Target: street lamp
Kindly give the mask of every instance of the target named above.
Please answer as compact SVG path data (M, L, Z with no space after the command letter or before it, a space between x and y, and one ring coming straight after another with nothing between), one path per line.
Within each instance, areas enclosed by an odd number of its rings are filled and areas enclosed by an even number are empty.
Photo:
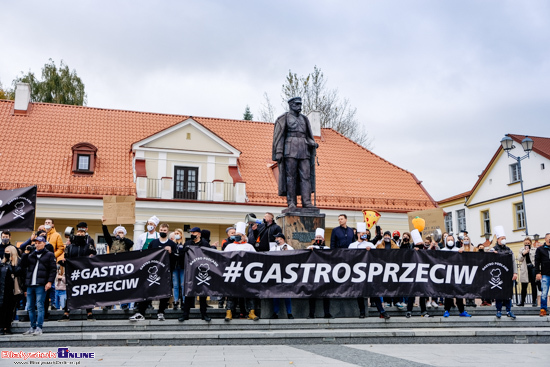
M526 209L524 196L523 181L521 169L521 161L529 157L529 155L533 148L534 142L532 139L527 136L522 140L521 144L524 150L527 154L521 157L517 157L511 154L510 150L516 147L513 144L513 140L510 136L505 136L501 141L502 149L507 152L508 157L516 160L518 164L518 169L519 177L521 188L522 202L523 206L525 229L526 236L528 236L528 231Z

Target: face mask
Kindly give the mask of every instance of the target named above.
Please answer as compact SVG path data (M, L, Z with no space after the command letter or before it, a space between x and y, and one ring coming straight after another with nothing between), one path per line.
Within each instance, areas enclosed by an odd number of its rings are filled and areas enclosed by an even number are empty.
M365 233L363 236L362 234L360 238L363 240L367 240L367 236Z
M321 240L316 240L315 243L316 245L321 246L323 243L323 241Z
M160 232L159 235L161 238L166 238L167 237L167 233L164 232Z
M197 237L198 236L193 234L189 237L193 240L195 240Z
M116 238L116 240L121 240L122 238L122 237L118 235L114 238Z
M389 243L391 239L389 238L384 238L384 242L388 243L388 241Z
M454 241L447 241L447 247L451 247L450 248L454 246Z
M394 241L398 241L399 240L399 236L395 236L393 237Z
M464 245L469 245L470 243L470 241L464 241L464 243L463 241Z
M229 238L234 241L236 238L236 236L234 235L230 236Z
M181 238L181 236L179 235L175 235L175 239L178 240L182 239Z
M403 240L403 242L409 242L409 238L408 237L404 237Z
M48 231L52 228L51 225L45 225L44 228Z
M501 244L502 246L506 245L507 242L506 239L502 239L504 240L501 240Z
M235 235L234 237L236 242L240 242L242 238L242 236L240 235Z
M154 230L155 228L156 227L152 225L148 225L147 228L148 231L150 232Z
M281 241L277 240L275 241L277 245L281 245Z
M8 244L10 240L8 239L2 239L2 243L4 244Z

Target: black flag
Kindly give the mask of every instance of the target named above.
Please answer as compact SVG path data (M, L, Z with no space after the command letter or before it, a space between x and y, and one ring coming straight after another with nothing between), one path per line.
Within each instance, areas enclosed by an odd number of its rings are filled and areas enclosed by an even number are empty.
M32 231L34 228L36 202L37 186L32 186L28 187L9 190L0 190L0 230L21 231Z

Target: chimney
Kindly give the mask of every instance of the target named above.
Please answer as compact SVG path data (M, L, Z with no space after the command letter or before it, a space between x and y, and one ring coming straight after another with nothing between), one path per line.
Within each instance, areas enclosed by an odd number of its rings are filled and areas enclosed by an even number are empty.
M310 122L313 134L313 136L318 137L322 136L321 135L321 113L318 111L311 111L307 116Z
M22 115L27 114L29 106L31 94L31 89L29 83L17 83L15 93L14 114Z

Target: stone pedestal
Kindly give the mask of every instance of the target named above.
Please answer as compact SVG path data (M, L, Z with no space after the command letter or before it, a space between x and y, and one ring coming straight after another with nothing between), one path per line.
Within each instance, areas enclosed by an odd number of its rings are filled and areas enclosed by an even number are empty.
M310 245L315 236L315 232L316 228L325 228L325 214L320 213L319 209L315 208L297 208L293 209L287 209L283 210L281 215L277 216L276 220L277 224L281 227L286 238L286 242L291 245L294 249L304 249Z

